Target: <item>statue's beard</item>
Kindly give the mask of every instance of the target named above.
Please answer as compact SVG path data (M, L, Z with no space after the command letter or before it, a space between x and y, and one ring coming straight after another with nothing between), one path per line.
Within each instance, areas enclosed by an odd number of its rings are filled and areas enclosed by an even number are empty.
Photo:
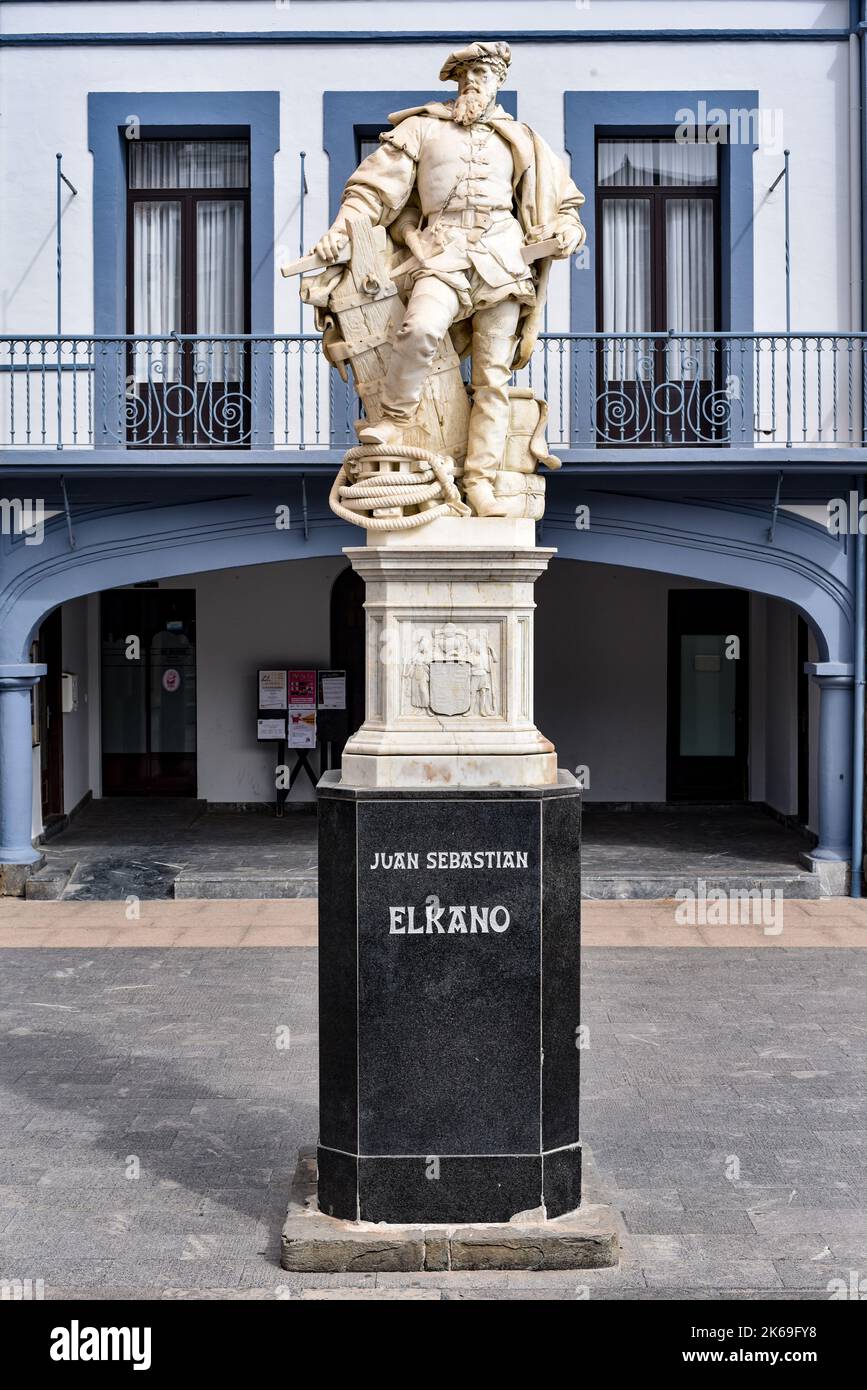
M482 89L467 89L456 97L453 112L454 121L464 126L469 126L476 122L488 110L489 100L487 92Z

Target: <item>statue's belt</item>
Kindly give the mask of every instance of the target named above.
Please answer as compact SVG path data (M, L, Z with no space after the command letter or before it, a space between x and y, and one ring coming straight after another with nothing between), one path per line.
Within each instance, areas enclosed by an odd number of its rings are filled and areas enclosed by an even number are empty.
M559 245L556 237L524 245L520 250L520 255L525 264L530 264L541 258L549 257L558 253ZM420 268L423 264L415 255L411 255L399 264L391 268L390 274L393 279ZM428 258L433 261L435 257Z
M467 208L447 210L435 216L428 228L443 226L458 227L465 230L485 230L500 222L508 220L516 220L510 208L479 209Z

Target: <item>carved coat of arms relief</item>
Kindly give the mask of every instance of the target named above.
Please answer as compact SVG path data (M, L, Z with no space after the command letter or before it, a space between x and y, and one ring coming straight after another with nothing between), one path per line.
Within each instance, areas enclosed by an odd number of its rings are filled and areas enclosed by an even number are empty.
M418 710L442 717L466 715L478 717L494 717L498 714L496 694L496 671L498 660L488 628L466 628L450 623L429 632L420 633L415 637L410 654L403 667L404 701L409 711Z

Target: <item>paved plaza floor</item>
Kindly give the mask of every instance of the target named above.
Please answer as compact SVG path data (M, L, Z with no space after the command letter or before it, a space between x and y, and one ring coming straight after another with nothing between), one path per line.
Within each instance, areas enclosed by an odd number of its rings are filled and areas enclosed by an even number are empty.
M672 904L599 904L586 907L583 1016L591 1031L584 1056L583 1123L591 1199L611 1202L622 1217L623 1259L619 1269L566 1273L287 1275L278 1266L279 1235L297 1151L317 1140L315 903L161 903L127 923L118 904L0 903L0 1278L44 1280L45 1296L287 1298L829 1298L829 1281L867 1274L867 904L827 901L789 905L781 937L742 927L690 929L675 925Z

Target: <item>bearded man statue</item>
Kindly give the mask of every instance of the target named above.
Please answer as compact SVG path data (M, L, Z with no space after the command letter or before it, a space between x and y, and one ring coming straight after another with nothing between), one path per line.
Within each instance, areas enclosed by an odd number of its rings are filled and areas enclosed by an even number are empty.
M496 101L512 60L508 43L476 42L449 55L439 78L457 80L458 94L453 101L431 103L391 115L392 129L380 136L380 148L363 161L346 185L337 218L312 251L326 265L337 260L348 240L347 223L360 218L387 228L393 241L407 245L414 259L405 313L396 335L381 396L382 418L360 429L361 443L397 446L411 428L438 345L450 329L457 348L469 347L472 355L471 406L464 484L467 500L478 515L503 515L502 505L494 494L494 477L502 462L509 422L509 386L511 374L529 361L539 331L551 260L566 258L581 246L586 235L578 211L584 200L563 163L537 133L513 119ZM550 243L548 254L532 261L523 251L541 242Z

